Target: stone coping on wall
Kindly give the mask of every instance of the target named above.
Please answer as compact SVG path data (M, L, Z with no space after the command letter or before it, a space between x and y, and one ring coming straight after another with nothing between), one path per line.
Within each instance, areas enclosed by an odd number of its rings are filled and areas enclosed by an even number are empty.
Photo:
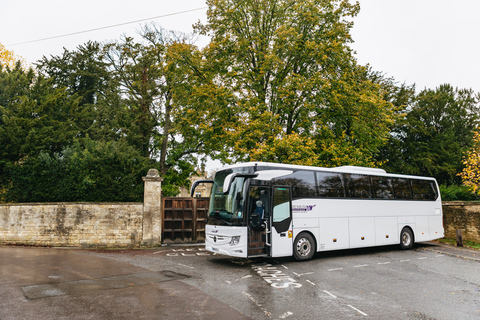
M0 203L0 206L30 206L51 205L143 205L143 202L43 202L41 203L37 202L34 202L30 203Z
M442 206L463 206L476 205L480 205L480 201L444 201L443 203L442 201Z

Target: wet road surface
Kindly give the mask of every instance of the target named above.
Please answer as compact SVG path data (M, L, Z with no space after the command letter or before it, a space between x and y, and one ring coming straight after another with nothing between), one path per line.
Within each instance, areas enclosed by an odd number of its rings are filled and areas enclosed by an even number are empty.
M196 288L181 281L190 276L168 270L152 271L123 262L90 254L86 255L80 250L49 248L0 247L0 320L11 319L209 319L213 318L248 319L239 312Z
M143 250L113 250L109 251L44 248L0 247L0 319L232 319L452 319L480 319L480 253L476 251L428 243L409 251L400 251L395 246L341 251L317 254L313 260L300 263L290 258L274 259L235 259L210 253L199 247L171 247Z

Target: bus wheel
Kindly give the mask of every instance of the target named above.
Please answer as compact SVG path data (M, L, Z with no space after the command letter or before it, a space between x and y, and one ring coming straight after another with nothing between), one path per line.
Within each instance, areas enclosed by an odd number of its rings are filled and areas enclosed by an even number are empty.
M314 256L316 249L315 242L312 236L309 233L301 232L295 239L293 251L295 259L298 261L303 261L310 260Z
M410 228L404 227L401 232L400 237L400 245L402 249L407 250L405 249L410 249L413 247L414 241L413 234Z

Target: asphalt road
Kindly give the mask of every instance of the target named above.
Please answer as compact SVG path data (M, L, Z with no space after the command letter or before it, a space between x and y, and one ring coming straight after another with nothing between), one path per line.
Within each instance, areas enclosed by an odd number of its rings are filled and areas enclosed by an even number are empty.
M160 249L107 251L49 248L0 247L0 319L249 319L480 319L480 252L430 243L421 245L410 251L402 251L393 246L317 254L313 260L301 263L289 258L277 259L234 259L209 253L199 247L164 247Z

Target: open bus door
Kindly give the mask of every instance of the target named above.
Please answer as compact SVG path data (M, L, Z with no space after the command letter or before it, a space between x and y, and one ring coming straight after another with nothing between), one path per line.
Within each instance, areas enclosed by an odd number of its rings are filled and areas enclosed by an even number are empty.
M291 191L290 187L275 187L253 186L249 188L248 220L248 232L249 236L248 247L248 256L270 256L274 257L289 256L293 255L292 222L291 197Z
M290 187L274 187L272 189L273 193L272 198L272 212L270 233L271 245L271 256L274 257L291 256L293 253L293 230L292 221L291 198L291 191Z
M270 228L269 226L270 222L270 196L271 190L269 187L259 186L251 186L249 189L248 198L249 200L247 213L248 215L248 256L266 256L270 254L270 249L268 235Z

